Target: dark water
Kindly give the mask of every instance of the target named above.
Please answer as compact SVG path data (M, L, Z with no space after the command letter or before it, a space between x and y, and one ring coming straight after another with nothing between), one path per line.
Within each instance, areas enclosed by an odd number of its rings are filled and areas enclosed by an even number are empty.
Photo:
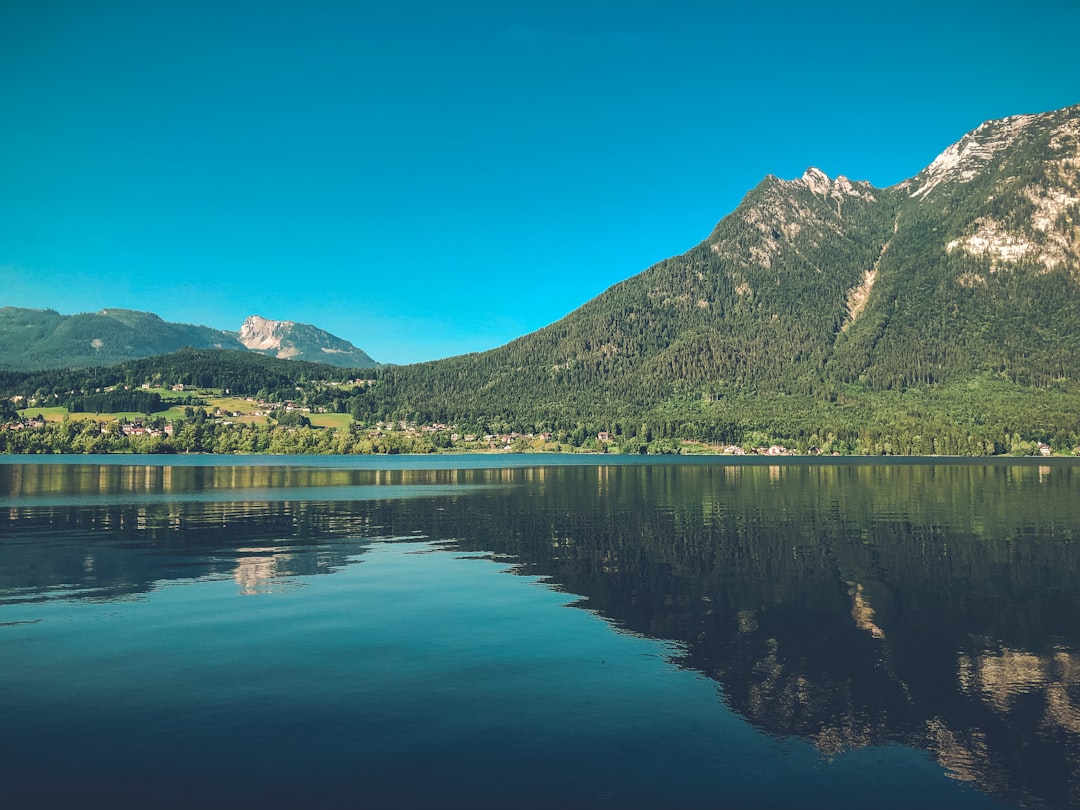
M943 807L1080 806L1080 468L1064 463L841 463L732 466L713 462L599 464L595 458L539 467L537 458L177 460L145 466L109 459L0 464L0 770L1 806L654 807Z

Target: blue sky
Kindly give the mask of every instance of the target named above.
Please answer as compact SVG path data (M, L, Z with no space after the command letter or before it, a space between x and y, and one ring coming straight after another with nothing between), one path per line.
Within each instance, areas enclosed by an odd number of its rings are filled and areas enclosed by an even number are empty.
M1073 35L1080 29L1080 3L910 2L901 4L772 2L727 8L718 2L371 3L363 2L259 3L0 0L0 305L48 308L70 313L116 307L150 310L170 320L236 329L247 314L312 323L351 341L382 362L408 363L491 348L558 319L613 284L697 244L766 173L793 179L809 166L887 187L917 173L943 149L986 119L1080 104L1080 67Z

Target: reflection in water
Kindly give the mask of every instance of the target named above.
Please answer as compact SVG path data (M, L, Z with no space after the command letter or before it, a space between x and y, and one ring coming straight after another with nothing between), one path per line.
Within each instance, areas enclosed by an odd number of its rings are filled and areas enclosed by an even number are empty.
M343 510L322 510L315 504L280 502L176 502L137 506L12 508L3 541L3 558L0 562L0 604L73 596L112 598L151 591L157 582L232 577L247 591L256 592L288 577L332 572L365 550L371 531L368 516ZM319 542L334 537L338 542Z
M297 555L293 553L281 553L275 548L245 548L236 548L237 563L233 578L239 586L241 595L253 595L273 592L275 585L282 587L286 582L291 570L295 569Z
M851 614L858 628L867 632L874 638L883 639L885 635L883 630L873 621L874 611L865 595L863 586L858 583L850 583L849 595L852 599L852 609Z
M158 581L231 576L243 594L267 593L297 574L331 573L379 539L417 536L514 561L519 572L542 576L621 629L680 643L679 664L716 680L726 703L766 733L807 738L827 757L852 749L898 742L930 752L951 775L1010 801L1080 805L1080 548L1080 471L1065 465L877 464L727 466L711 464L436 470L363 470L274 467L99 467L92 465L0 466L0 494L11 506L2 545L0 600L15 601L78 596L109 598L151 590ZM414 487L449 486L448 494L335 501L304 500L305 490L329 487ZM43 505L36 498L116 492L161 494L163 499L134 505ZM267 489L283 489L291 500L244 499ZM213 496L207 500L184 500L194 492Z

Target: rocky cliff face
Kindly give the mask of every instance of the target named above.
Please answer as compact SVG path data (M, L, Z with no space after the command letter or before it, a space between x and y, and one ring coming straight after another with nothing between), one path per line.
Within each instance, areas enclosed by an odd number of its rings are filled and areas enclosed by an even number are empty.
M282 359L295 359L326 363L343 367L372 367L377 365L372 358L349 342L308 324L267 319L256 314L246 318L238 333L239 340L247 349Z
M252 315L245 319L238 333L240 342L249 350L261 352L286 351L282 349L281 344L282 334L295 325L292 321L276 321L263 318L257 315ZM276 356L283 357L280 353Z
M1015 381L1043 385L1080 375L1076 354L1080 346L1080 196L1080 110L1079 106L1037 115L1022 115L985 123L946 150L917 176L893 188L896 225L876 269L873 291L845 340L837 340L834 367L842 380L864 380L878 388L937 382L961 372L984 370L1003 374Z
M929 201L939 187L955 192L970 188L970 202L978 202L983 209L962 228L962 233L946 244L947 252L959 251L988 262L987 269L993 272L1020 264L1035 265L1037 272L1048 272L1060 267L1077 268L1080 214L1080 115L1072 108L1041 115L1022 115L984 124L947 150L909 184L911 198ZM965 279L962 284L985 283L975 277Z

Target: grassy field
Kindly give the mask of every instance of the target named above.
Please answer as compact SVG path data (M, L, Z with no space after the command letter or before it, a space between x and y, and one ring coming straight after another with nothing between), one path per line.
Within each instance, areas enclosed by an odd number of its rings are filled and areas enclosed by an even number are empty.
M93 413L84 412L70 413L65 407L48 407L44 408L29 408L17 411L21 418L31 418L41 415L47 422L58 423L63 421L65 417L69 417L73 421L79 421L92 420L102 422L112 422L125 418L129 421L140 421L145 419L146 415L141 412ZM173 418L171 412L161 412L154 415L165 415L169 418ZM181 408L179 414L182 418L183 413Z
M219 408L225 411L240 413L251 413L258 409L256 403L243 398L227 396L216 396L212 397L208 397L206 408L209 412L213 412L213 409Z
M132 422L145 420L146 414L139 412L105 413L69 413L65 407L34 407L18 410L20 417L30 418L40 414L47 422L60 423L66 416L75 421L92 420L102 422L112 422L125 418ZM268 420L264 410L243 398L207 396L203 391L198 394L205 399L207 405L201 406L212 416L217 409L236 415L223 417L233 422L262 423ZM308 414L313 426L326 428L347 429L353 420L350 414ZM150 415L155 418L162 417L168 420L185 419L185 409L190 406L173 405ZM161 389L150 389L151 391L161 393Z
M347 430L353 421L351 414L327 413L325 414L310 414L309 417L312 425L317 427L334 428L341 430Z
M66 408L60 407L30 407L32 408L21 409L17 411L18 415L22 418L33 418L39 415L43 417L47 422L60 422L68 412Z

